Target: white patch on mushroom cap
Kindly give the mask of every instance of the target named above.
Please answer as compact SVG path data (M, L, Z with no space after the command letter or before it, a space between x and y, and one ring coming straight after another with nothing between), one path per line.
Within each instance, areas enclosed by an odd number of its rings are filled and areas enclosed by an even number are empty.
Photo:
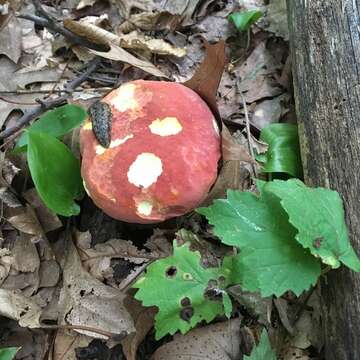
M175 135L181 132L182 130L182 126L181 124L176 117L166 117L162 119L157 119L152 122L149 126L151 132L154 134L162 136L168 136Z
M127 175L129 182L133 184L138 187L147 188L157 181L157 179L161 174L163 170L162 165L161 159L152 153L141 153L130 166Z
M134 137L134 136L135 135L132 134L128 135L123 138L119 138L111 141L110 146L108 147L113 148L114 148L125 143L128 140Z
M106 148L101 145L96 145L95 150L95 151L97 155L102 155L104 152L105 154Z
M215 119L216 118L212 118L213 126L218 136L220 135L220 133L218 125Z
M137 205L137 211L139 215L150 216L153 208L153 204L151 202L147 201L142 201L138 204Z
M134 96L135 95L136 85L134 84L129 83L129 84L122 85L112 97L112 93L110 93L109 100L110 105L114 106L118 111L123 112L130 110L135 110L138 106L138 104Z

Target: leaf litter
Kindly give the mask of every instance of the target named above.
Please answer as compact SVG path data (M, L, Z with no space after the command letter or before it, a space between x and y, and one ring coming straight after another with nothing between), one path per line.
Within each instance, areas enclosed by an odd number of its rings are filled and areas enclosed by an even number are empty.
M55 32L14 16L14 11L35 15L33 5L26 2L18 7L9 3L9 15L0 18L0 70L3 75L0 81L0 126L11 127L22 112L30 110L37 104L36 99L46 96L53 100L82 66L96 55L103 57L102 67L88 82L69 96L68 102L87 101L87 97L98 98L112 87L132 79L145 78L169 79L184 82L202 95L217 115L223 142L224 157L219 179L205 203L225 195L225 189L253 190L250 168L256 164L248 148L249 143L260 152L265 150L264 145L258 142L259 131L271 123L283 122L291 112L292 101L286 67L288 60L288 36L283 2L270 1L267 5L261 0L221 1L206 0L168 1L118 0L106 8L106 17L96 16L97 1L72 2L66 10L48 1L46 9L60 20L66 12L67 25L76 23L83 37L94 40L98 31L112 44L110 51L101 53L70 43ZM41 327L47 324L71 326L56 332L53 349L54 359L81 359L79 349L92 349L102 359L101 346L112 348L121 341L126 359L162 359L181 358L186 352L195 358L201 354L210 359L235 358L240 356L239 348L245 347L249 356L255 340L239 346L247 337L260 339L259 325L267 325L271 339L282 359L309 358L309 347L321 348L321 341L314 337L319 311L311 300L312 313L306 310L295 324L289 314L288 326L274 325L270 318L279 317L279 322L284 322L286 317L275 312L270 300L250 295L243 289L233 289L232 295L240 317L228 321L218 317L215 324L200 326L185 335L178 334L162 343L155 343L153 327L156 308L143 308L129 293L129 287L154 260L171 256L174 234L181 229L181 237L200 251L203 263L209 266L225 255L213 250L216 239L211 228L195 217L185 217L177 224L171 223L152 229L111 222L98 212L93 219L106 226L106 232L95 232L89 224L73 224L74 242L65 239L64 233L69 234L69 224L46 207L28 179L29 170L20 155L10 156L7 143L2 149L3 160L0 198L3 217L0 244L0 314L12 320L11 325L1 324L9 333L8 338L0 336L0 347L14 345L11 339L20 331L27 330L27 336L21 338L22 346L17 358L40 358L52 349L52 342ZM245 50L246 37L237 32L227 19L231 12L255 8L264 12L266 16L254 26L250 48ZM224 48L215 47L215 57L221 61L214 68L214 56L205 68L199 68L209 46L203 40L210 42L226 40L226 62ZM127 336L122 340L101 335L95 330L104 330L114 335ZM282 301L288 312L293 300L284 295ZM291 325L295 335L277 336ZM96 13L93 21L81 15L81 11ZM69 328L79 325L90 326L94 331ZM241 325L244 318L256 325L248 327ZM101 338L103 342L94 343L93 338ZM247 113L243 105L243 97L247 103ZM284 339L279 346L276 338ZM245 129L249 124L251 133Z

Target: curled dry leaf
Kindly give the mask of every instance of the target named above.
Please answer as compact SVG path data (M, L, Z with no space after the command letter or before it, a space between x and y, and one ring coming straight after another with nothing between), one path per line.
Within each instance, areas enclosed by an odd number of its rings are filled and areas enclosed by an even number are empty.
M146 50L152 53L162 55L172 55L178 57L184 57L186 54L186 49L173 46L162 39L158 39L152 38L141 33L137 31L134 31L130 33L119 37L119 45L124 48L132 49L137 50Z
M236 142L232 137L229 131L222 122L220 114L217 105L216 96L226 61L225 50L225 43L223 40L213 45L205 42L206 51L204 60L192 78L184 84L198 93L208 104L221 127L222 145L222 153L224 162L219 174L216 182L202 205L204 206L210 203L216 197L224 197L227 188L236 189L242 189L242 186L248 177L248 172L243 169L240 162L244 162L250 164L254 164L254 161L249 154L245 146Z
M63 285L60 296L59 305L60 321L65 324L88 326L98 329L107 331L113 334L117 334L130 333L135 331L132 319L123 304L124 295L118 290L105 285L93 277L82 268L81 262L76 249L71 240L69 240L67 246L67 250L63 272ZM103 338L107 337L89 331L77 330L80 333L94 337Z
M241 358L240 347L240 318L227 321L195 329L185 335L175 334L174 340L160 347L151 358L153 360L183 360L194 359L223 360L237 359Z

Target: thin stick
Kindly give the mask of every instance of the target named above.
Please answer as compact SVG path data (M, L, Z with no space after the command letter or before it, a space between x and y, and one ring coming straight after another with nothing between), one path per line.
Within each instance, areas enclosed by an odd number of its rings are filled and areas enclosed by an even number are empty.
M241 99L242 97L243 106L245 114L246 125L247 139L249 151L252 158L255 162L255 156L252 145L251 144L251 137L250 124L247 107L246 100L241 90L238 91L240 91ZM254 176L256 179L257 175L257 172L255 167L253 163L251 166L253 171Z
M6 129L0 133L0 140L6 139L8 137L12 135L23 127L27 125L30 121L37 117L46 111L52 108L56 107L65 103L75 88L77 87L87 80L89 76L95 71L98 66L100 62L100 58L95 58L90 64L85 72L78 77L74 79L65 86L65 90L66 94L60 96L54 99L51 99L41 102L41 105L34 106L34 108L25 112L24 115L19 118L16 125L10 128Z

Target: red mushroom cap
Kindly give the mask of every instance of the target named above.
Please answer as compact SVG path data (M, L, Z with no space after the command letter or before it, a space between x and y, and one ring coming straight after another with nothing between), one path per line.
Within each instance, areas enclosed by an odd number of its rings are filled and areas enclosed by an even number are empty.
M109 93L102 101L110 105L112 114L111 142L108 148L102 147L94 136L90 120L86 121L81 130L80 139L82 154L82 174L86 190L97 206L113 218L133 223L149 223L158 222L187 213L199 205L206 197L210 188L216 179L218 163L220 156L220 140L218 128L212 113L204 101L192 90L178 83L155 81L145 81L140 80L127 83Z

